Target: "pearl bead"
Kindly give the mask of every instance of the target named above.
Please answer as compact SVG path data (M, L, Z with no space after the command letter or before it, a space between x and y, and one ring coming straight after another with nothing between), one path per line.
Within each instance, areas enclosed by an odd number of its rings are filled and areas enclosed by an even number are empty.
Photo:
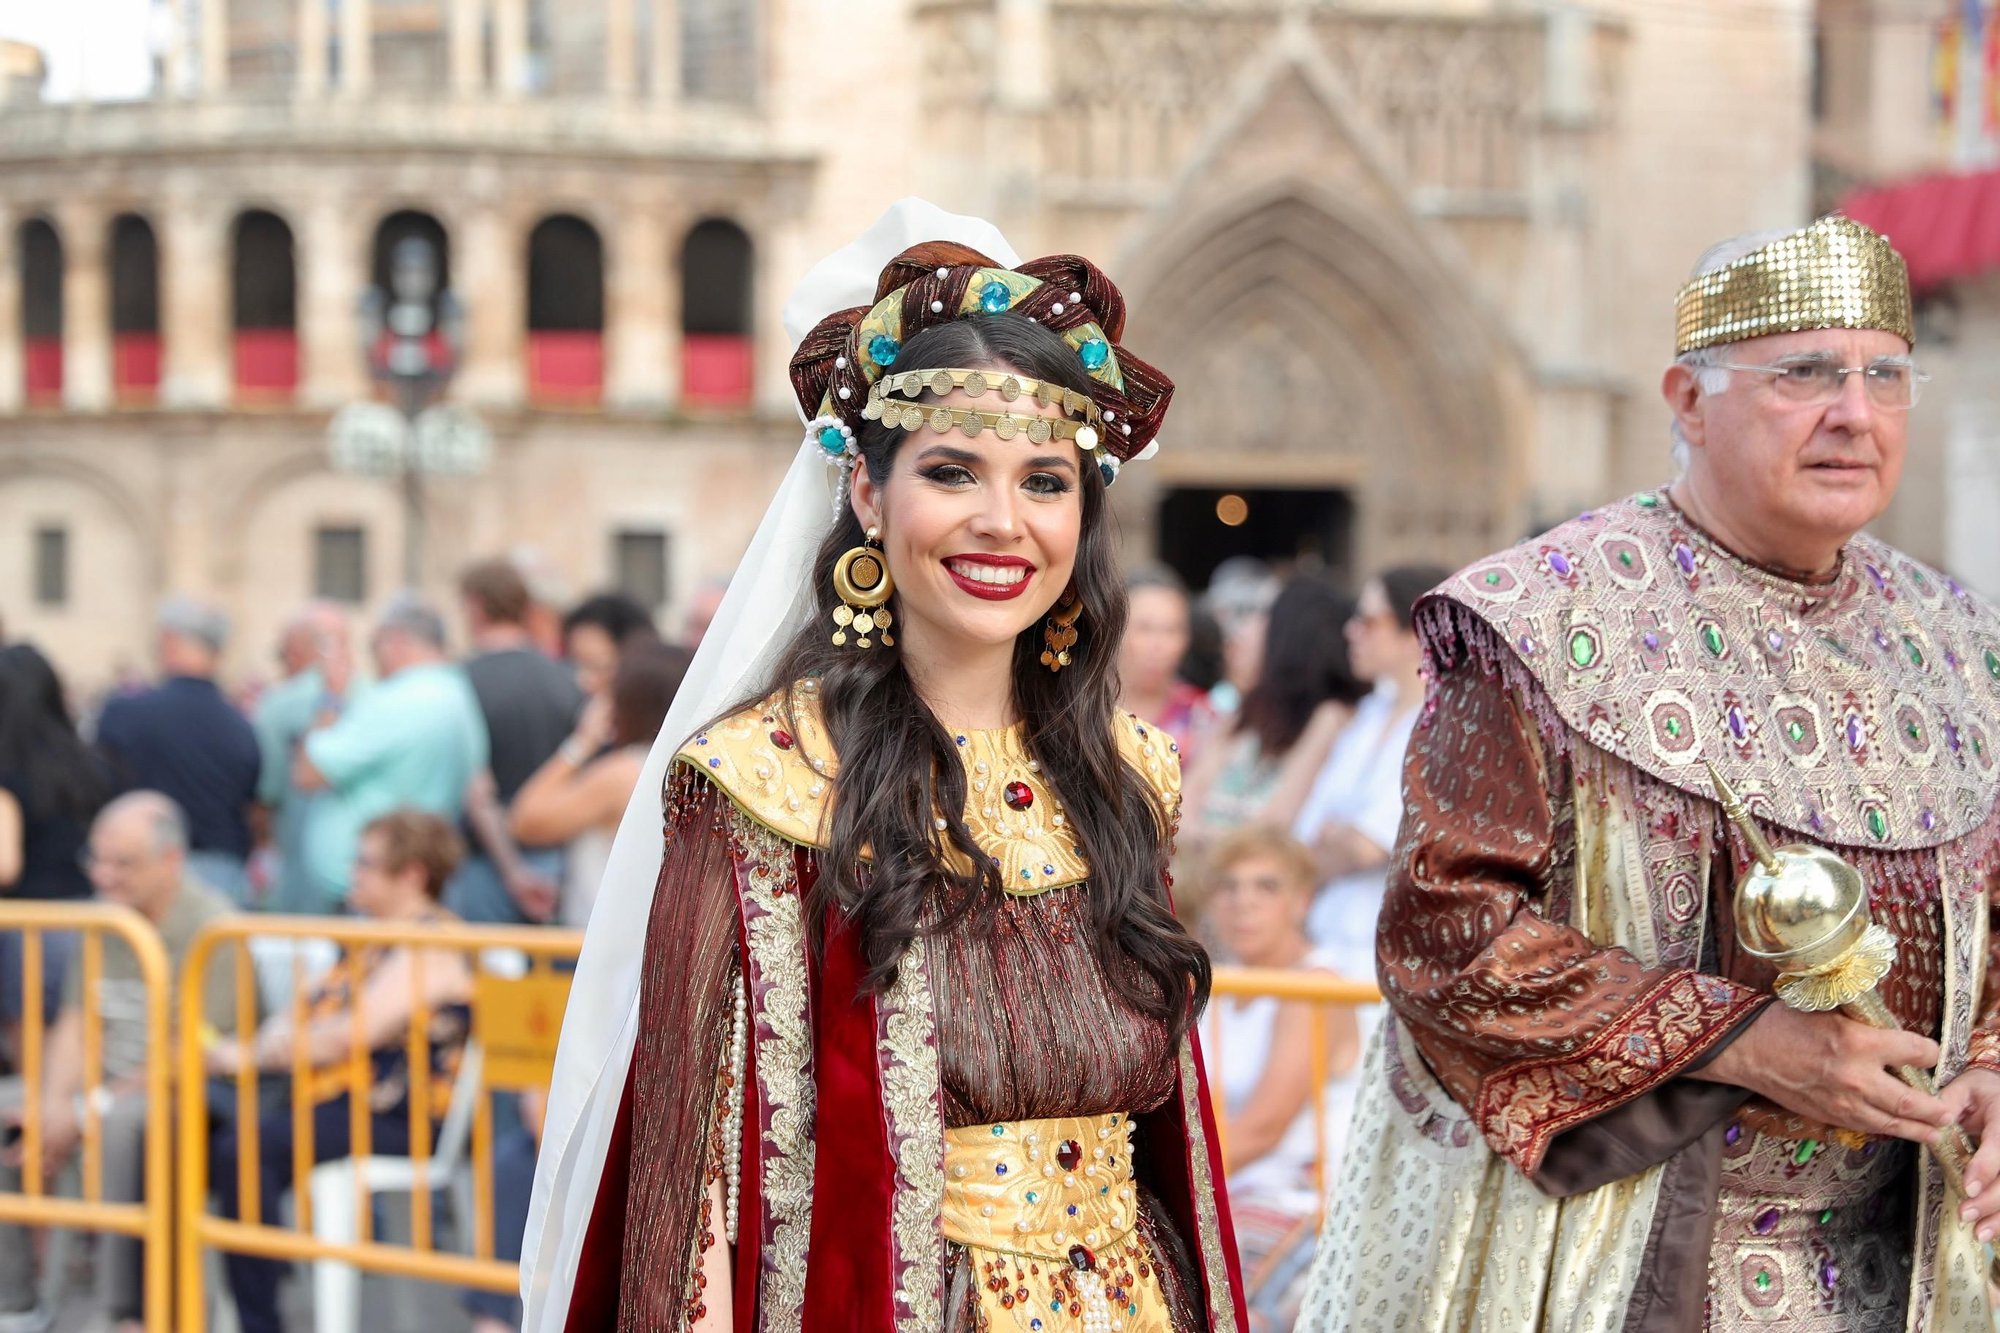
M836 356L835 365L836 369L845 369L848 364L847 359L843 356Z
M968 1173L968 1169L963 1165L956 1165L953 1169L953 1176L959 1178L964 1178Z
M990 1204L982 1206L981 1212L983 1217L992 1217L995 1211L994 1206Z
M1121 429L1124 435L1129 437L1132 432L1132 426L1128 423L1121 424Z
M838 398L845 400L851 396L851 389L846 386L840 386L837 391Z
M1030 1230L1030 1223L1025 1220L1017 1221L1016 1227L1017 1231L1024 1233Z
M1065 307L1063 303L1057 302L1052 306L1051 311L1052 315L1059 316L1065 312Z
M1080 293L1073 291L1069 295L1068 299L1072 303L1080 302Z
M1064 1185L1069 1188L1073 1188L1077 1185L1076 1178L1072 1175L1066 1175L1064 1179Z
M934 819L934 827L940 831L945 831L948 827L948 821L942 817Z
M946 279L949 275L949 271L948 267L941 266L936 271L935 276L941 280Z
M931 304L931 311L934 313L941 313L944 308L942 300L934 300Z
M1111 409L1105 409L1102 414L1104 420L1108 422L1116 420L1116 412Z

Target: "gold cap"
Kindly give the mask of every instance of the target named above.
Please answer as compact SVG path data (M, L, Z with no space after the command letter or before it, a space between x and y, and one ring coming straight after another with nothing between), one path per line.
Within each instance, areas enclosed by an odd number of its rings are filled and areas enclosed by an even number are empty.
M1770 334L1829 328L1874 329L1891 332L1914 344L1912 307L1906 262L1882 234L1842 216L1829 216L1781 238L1722 268L1694 279L1678 294L1676 354Z

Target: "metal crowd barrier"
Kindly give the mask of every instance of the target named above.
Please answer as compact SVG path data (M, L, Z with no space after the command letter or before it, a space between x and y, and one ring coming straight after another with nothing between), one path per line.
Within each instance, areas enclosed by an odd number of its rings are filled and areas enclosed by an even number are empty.
M1230 1057L1225 1043L1217 1040L1213 1024L1216 1003L1225 998L1271 997L1283 1001L1311 1002L1311 1100L1315 1138L1315 1171L1320 1196L1324 1197L1328 1170L1325 1113L1325 1096L1327 1081L1327 1023L1329 1007L1379 1004L1382 998L1377 986L1311 971L1217 966L1214 970L1210 1018L1203 1035L1206 1070L1215 1106L1219 1138L1226 1147L1230 1130L1221 1092L1224 1064Z
M406 925L375 920L259 916L232 917L208 926L192 944L181 982L180 1085L177 1328L204 1328L203 1251L206 1247L282 1260L310 1260L378 1273L510 1293L518 1288L518 1265L493 1257L492 1092L547 1088L570 976L555 965L575 961L582 932L528 926ZM292 941L289 998L294 1032L305 1029L309 989L304 957L309 941L330 941L347 952L370 946L410 946L467 955L474 978L471 1025L452 1107L437 1106L431 1094L430 1011L423 1001L423 952L414 955L413 987L419 995L402 1042L406 1062L410 1151L397 1183L381 1189L410 1195L411 1245L382 1244L371 1237L371 1059L357 1009L342 1070L349 1102L352 1174L352 1240L330 1240L314 1234L311 1178L315 1170L310 1074L302 1043L294 1042L290 1073L294 1226L265 1225L260 1211L258 1073L248 1066L233 1078L238 1148L237 1218L209 1213L210 1149L201 1004L204 978L222 946L233 942L239 1041L251 1042L257 985L251 941L269 942ZM453 1128L447 1114L469 1115L470 1216L454 1219L471 1233L471 1255L440 1252L433 1243L432 1191L448 1186L431 1167L434 1147Z
M168 1149L169 1075L168 1004L170 965L153 925L129 908L98 903L0 900L0 931L21 932L23 958L20 1069L23 1094L20 1119L21 1189L0 1194L0 1220L23 1225L118 1233L139 1238L144 1246L144 1322L148 1333L167 1333L169 1322L170 1155ZM97 1003L106 936L116 937L136 959L145 994L146 1047L143 1082L146 1105L142 1198L136 1202L106 1202L103 1196L103 1071L103 1015ZM80 970L83 1024L81 1137L78 1147L81 1184L80 1199L54 1195L46 1160L41 1090L46 1066L44 986L48 933L69 932L79 936L73 965Z

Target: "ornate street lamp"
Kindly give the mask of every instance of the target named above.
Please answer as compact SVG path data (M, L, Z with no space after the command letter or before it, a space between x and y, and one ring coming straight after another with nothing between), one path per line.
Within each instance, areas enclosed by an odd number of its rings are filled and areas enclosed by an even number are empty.
M331 425L329 442L334 466L344 471L401 480L405 514L404 583L413 588L421 586L425 535L424 482L425 475L471 475L484 469L490 453L490 435L476 417L441 402L462 359L464 308L452 292L439 289L437 256L429 241L412 235L396 242L391 254L389 290L372 286L359 303L362 352L372 378L385 392L387 402L357 402L340 409Z

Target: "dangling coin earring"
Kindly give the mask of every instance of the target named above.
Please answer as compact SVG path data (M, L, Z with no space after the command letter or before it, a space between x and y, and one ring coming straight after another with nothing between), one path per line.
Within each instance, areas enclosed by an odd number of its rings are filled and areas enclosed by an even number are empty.
M1072 586L1067 589L1049 614L1044 630L1046 648L1039 659L1052 673L1072 664L1070 650L1078 641L1078 632L1075 625L1082 612L1081 599Z
M847 643L847 628L853 627L857 648L871 647L870 634L879 629L882 646L894 646L894 639L888 631L893 621L886 604L894 591L894 584L880 550L879 529L871 526L866 531L866 545L850 548L834 564L832 574L834 588L843 603L832 611L831 616L837 627L831 638L835 646Z

